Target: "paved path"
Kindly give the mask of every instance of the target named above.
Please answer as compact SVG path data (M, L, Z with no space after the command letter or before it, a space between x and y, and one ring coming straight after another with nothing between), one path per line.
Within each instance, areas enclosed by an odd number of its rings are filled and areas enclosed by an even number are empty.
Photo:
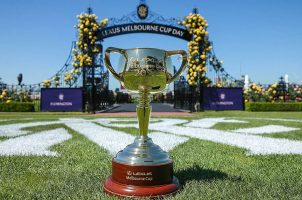
M151 117L187 117L194 116L194 114L186 112L152 112L151 115ZM137 117L137 116L136 112L117 112L115 113L105 113L89 114L86 116L92 116L109 117Z
M184 113L189 112L179 109L174 109L172 104L160 103L151 103L152 108L152 112L186 112ZM133 112L137 111L135 110L137 103L130 103L128 104L121 104L117 107L107 111L104 113L112 113L129 112Z
M179 109L174 109L172 104L158 103L151 103L152 109L152 111L151 116L155 117L184 116L189 116L194 115L188 111L183 110ZM101 113L99 113L95 114L95 115L107 117L107 116L114 117L136 117L136 112L135 108L137 104L138 103L132 103L130 104L120 104L114 108Z

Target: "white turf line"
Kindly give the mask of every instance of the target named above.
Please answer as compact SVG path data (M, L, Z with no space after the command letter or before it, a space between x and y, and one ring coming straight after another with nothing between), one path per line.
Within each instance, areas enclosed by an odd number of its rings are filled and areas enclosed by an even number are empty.
M253 154L257 155L262 154L302 154L302 142L285 139L270 138L253 135L217 130L205 128L200 128L186 127L176 126L176 124L184 123L188 120L170 119L161 119L162 121L158 123L150 123L149 129L152 130L175 134L178 135L182 135L210 141L224 144L231 145L247 149L251 152L248 154ZM138 127L134 124L109 124L110 126L119 127ZM192 120L193 123L198 120ZM101 119L97 120L102 123ZM203 119L206 121L208 119Z
M257 127L251 128L245 128L234 130L233 132L239 133L256 134L270 134L282 132L288 132L293 131L300 130L299 128L295 128L283 126L277 125L268 125L266 126Z
M153 142L158 145L165 151L169 151L171 150L175 147L185 142L190 139L187 137L183 137L170 134L166 134L161 132L151 132L151 133L147 135L151 138L152 138Z
M150 123L150 129L160 131L171 133L175 135L171 135L163 133L150 133L151 138L165 150L169 150L179 144L186 141L188 139L176 135L181 135L192 137L235 146L248 149L251 154L302 154L302 142L284 139L268 138L255 135L251 135L239 133L209 129L207 128L198 128L177 126L175 125L188 122L187 120L175 119L161 119L161 122ZM120 131L117 131L97 125L89 121L78 118L64 118L59 121L49 122L40 122L6 125L0 126L0 133L10 136L16 136L22 134L26 134L26 132L19 130L22 128L49 124L62 123L69 124L70 127L76 129L79 133L84 135L91 140L101 146L110 151L113 155L134 140L134 136L128 134ZM97 121L106 125L124 127L131 125L128 127L137 127L137 124L111 124L111 122L125 121L129 119L116 119L109 118L105 119L98 119ZM12 139L11 140L18 139L21 144L23 139L27 140L26 138L33 135L26 136ZM203 119L206 121L213 121L213 119ZM278 130L276 128L269 130L272 131ZM193 120L193 125L198 120ZM0 143L6 142L10 140L6 140ZM9 148L14 148L13 146Z
M0 122L9 121L22 120L31 120L34 118L18 118L20 119L16 118L18 119L1 119Z
M302 120L290 119L274 118L261 118L245 117L241 117L239 118L241 119L250 119L254 120L252 119L259 120L265 120L274 121L278 121L293 122L302 122ZM238 118L240 117L230 117L231 118Z
M193 121L186 124L184 126L200 128L210 128L217 124L218 123L222 123L220 122L227 123L247 123L246 121L234 120L230 119L230 120L223 118L202 118L204 119L193 120Z
M113 123L110 122L114 122L123 121L118 119L113 119L113 120L109 118L103 118L101 119L96 119L95 121L101 124L106 126L117 127L124 127L139 128L138 125L138 123L132 124L127 124L121 123L123 124ZM169 126L177 124L185 123L189 121L185 120L179 119L168 119L160 118L161 121L155 121L151 120L151 122L149 125L149 127L156 126ZM127 120L122 120L125 121Z
M178 135L182 135L200 139L239 147L244 148L249 150L249 154L259 155L260 154L264 155L267 154L302 154L302 141L296 141L285 139L281 139L264 137L260 136L237 133L211 129L196 128L175 126L165 127L154 126L153 130L166 132Z
M72 138L72 137L64 128L61 128L57 129L46 131L41 132L25 136L22 136L15 138L10 139L0 142L0 155L25 155L46 156L55 156L59 155L58 153L54 151L50 151L49 148L54 145L57 144L61 143Z
M108 128L97 125L92 122L87 121L83 120L78 120L75 122L65 122L66 125L72 129L83 135L95 143L109 151L111 155L115 155L119 151L121 150L134 141L135 137L131 135L124 132L118 131ZM159 145L166 151L173 149L176 146L188 140L188 138L168 134L160 133L152 133L148 135L150 136L155 143Z
M49 122L36 122L24 123L14 124L4 125L0 125L0 136L12 137L26 134L30 131L28 131L21 130L22 128L38 126L45 125L61 123L63 122L57 121L51 121Z

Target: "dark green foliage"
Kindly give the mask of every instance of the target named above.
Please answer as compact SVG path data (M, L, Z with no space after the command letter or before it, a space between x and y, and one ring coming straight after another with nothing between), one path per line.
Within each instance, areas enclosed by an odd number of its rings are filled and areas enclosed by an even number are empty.
M34 103L30 102L12 102L8 103L0 102L0 112L33 112L34 110Z
M297 102L281 103L282 102L278 103L260 102L253 102L249 103L246 103L245 106L247 111L302 111L302 104L301 102Z

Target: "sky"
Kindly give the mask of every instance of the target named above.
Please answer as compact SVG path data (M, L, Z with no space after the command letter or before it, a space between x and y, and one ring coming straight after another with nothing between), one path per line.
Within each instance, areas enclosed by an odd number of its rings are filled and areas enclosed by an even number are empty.
M182 18L189 14L195 6L205 18L209 25L209 36L214 45L215 52L218 58L224 61L223 68L234 77L239 79L241 75L248 74L252 81L267 84L277 82L281 75L288 74L290 82L302 83L302 0L192 0L188 1L178 0L147 0L149 9L167 18L171 17ZM86 11L88 6L92 7L93 11L100 19L113 17L120 18L136 9L139 0L38 0L0 0L0 76L3 82L10 84L17 84L17 74L23 73L23 83L27 84L38 83L53 76L64 64L69 53L72 41L76 41L76 30L73 26L77 24L76 15ZM186 41L166 36L154 34L130 34L106 39L103 44L105 49L110 46L122 48L145 47L152 47L170 50L187 48ZM110 77L110 89L117 87L117 83Z

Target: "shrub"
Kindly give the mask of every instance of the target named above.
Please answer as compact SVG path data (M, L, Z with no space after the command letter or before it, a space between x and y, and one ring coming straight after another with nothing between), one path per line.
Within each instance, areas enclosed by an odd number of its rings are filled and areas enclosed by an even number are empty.
M260 102L252 102L250 103L246 103L245 106L246 110L251 111L302 111L302 103L300 102L287 102L289 103L283 102L278 103Z
M12 102L8 103L0 102L0 112L33 112L34 110L34 103L30 102Z

